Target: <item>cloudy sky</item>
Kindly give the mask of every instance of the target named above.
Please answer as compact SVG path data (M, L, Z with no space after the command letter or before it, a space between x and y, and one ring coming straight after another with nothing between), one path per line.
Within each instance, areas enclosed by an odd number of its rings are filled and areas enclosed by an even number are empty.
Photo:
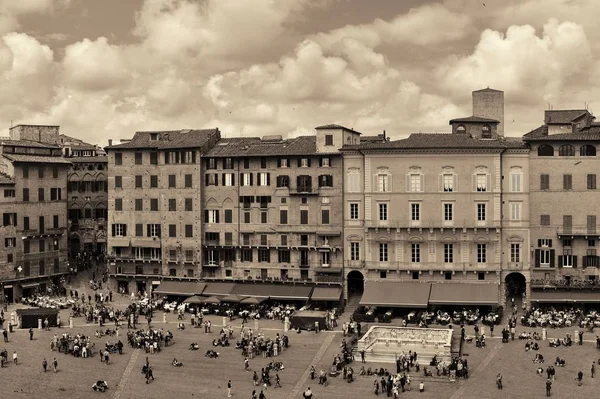
M371 135L386 130L389 136L398 139L412 132L447 132L450 118L471 115L471 90L490 87L506 91L506 135L518 136L540 125L549 103L558 108L585 108L600 112L600 28L596 19L600 12L599 0L448 0L439 2L405 0L0 0L0 126L5 133L11 124L59 124L63 133L105 145L108 138L129 138L137 130L219 127L225 136L280 134L285 135L311 134L319 124L339 123Z

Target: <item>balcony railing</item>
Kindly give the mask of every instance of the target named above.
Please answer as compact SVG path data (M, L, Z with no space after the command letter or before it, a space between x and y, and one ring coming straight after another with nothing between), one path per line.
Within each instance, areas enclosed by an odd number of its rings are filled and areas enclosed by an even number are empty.
M596 288L600 287L600 280L591 280L569 279L531 279L531 287L534 288Z
M573 225L571 226L562 226L557 228L557 234L560 236L600 236L600 230L597 226L591 225Z
M364 226L368 228L376 228L385 229L389 228L432 229L493 229L502 227L500 221L478 221L474 219L446 221L447 220L425 220L417 221L406 219L392 219L387 221L373 220L364 220Z
M369 269L390 271L395 270L412 270L416 271L423 270L450 271L496 271L501 269L500 264L491 262L486 263L466 262L445 263L441 262L424 262L418 263L393 261L389 262L365 261L365 268Z
M321 276L315 275L314 277L314 281L320 283L340 283L344 282L342 277L332 276Z

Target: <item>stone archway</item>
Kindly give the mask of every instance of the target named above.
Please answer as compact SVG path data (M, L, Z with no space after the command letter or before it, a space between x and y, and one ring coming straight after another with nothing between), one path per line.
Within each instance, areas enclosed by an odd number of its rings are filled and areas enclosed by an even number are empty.
M513 297L520 298L527 289L526 284L526 280L525 276L521 273L517 272L512 272L505 277L505 285L506 297L509 298Z
M364 290L364 276L360 271L354 270L349 272L347 276L347 280L348 296L355 294L362 294Z
M72 257L76 257L79 252L81 252L81 241L78 235L75 234L70 237L69 242L69 248L70 256Z

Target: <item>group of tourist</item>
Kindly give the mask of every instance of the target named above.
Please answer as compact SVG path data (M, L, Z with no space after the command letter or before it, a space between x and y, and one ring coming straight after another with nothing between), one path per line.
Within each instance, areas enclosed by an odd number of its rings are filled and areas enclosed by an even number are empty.
M166 347L172 342L173 336L170 331L164 332L163 329L147 329L145 330L127 331L127 340L130 346L134 348L143 349L148 353L154 354L160 352L163 346Z

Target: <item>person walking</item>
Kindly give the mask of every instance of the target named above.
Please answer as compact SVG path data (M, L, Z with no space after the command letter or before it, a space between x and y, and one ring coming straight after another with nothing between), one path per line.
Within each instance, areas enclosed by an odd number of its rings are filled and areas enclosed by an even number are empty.
M34 332L32 328L30 328L29 331L29 336L30 338L28 339L33 340Z
M244 360L244 367L245 371L249 371L249 361L247 357Z
M496 379L497 386L499 390L501 390L503 389L502 378L502 374L500 373L498 373Z
M594 378L595 370L595 365L596 364L592 363L591 368L591 378Z
M366 363L365 360L365 350L361 350L360 353L361 357L361 361L362 363Z
M259 398L257 399L266 399L266 397L263 391L261 389L260 395L259 393Z
M275 384L274 388L280 387L278 388L281 388L282 387L280 383L280 378L278 374L279 373L276 373L275 380Z
M229 380L227 384L228 395L229 399L232 395L231 393L232 385L231 380Z
M42 362L43 371L46 372L47 370L47 368L48 364L46 358L44 358Z
M582 385L583 373L582 371L579 371L577 375L578 385L579 386L581 386Z
M15 351L13 351L13 356L12 354L13 362L16 365L18 365L18 359L17 352Z
M552 382L550 378L549 377L546 381L546 396L548 397L552 396L551 395Z
M54 358L52 363L53 369L56 374L57 371L58 363L56 358Z
M4 330L3 333L4 342L7 343L8 343L8 331L6 330Z
M251 399L258 399L257 397L256 390L253 390L251 395Z

